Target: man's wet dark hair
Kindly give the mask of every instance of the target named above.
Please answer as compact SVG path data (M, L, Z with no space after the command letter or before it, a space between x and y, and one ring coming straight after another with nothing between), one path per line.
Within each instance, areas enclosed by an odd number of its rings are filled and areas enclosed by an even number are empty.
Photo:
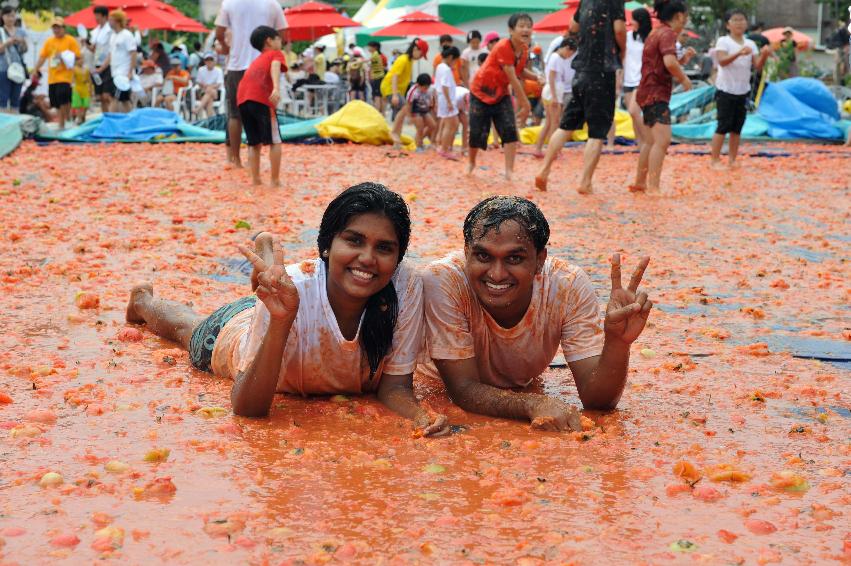
M522 12L520 13L515 13L510 16L508 22L508 28L513 30L521 21L527 21L531 24L535 23L531 16L528 13Z
M271 27L267 26L259 26L251 33L250 40L251 46L258 51L263 51L267 39L273 39L279 35L278 32Z
M328 260L324 253L330 250L333 239L348 226L355 217L367 213L378 213L387 218L394 228L398 242L398 261L401 262L406 252L410 238L411 224L408 206L400 195L377 183L365 182L351 187L342 192L328 205L321 220L317 242L320 257L327 267ZM398 313L398 297L392 281L380 291L367 300L360 332L360 342L369 362L371 374L376 372L382 360L391 349Z
M109 14L109 10L107 7L98 5L100 6L95 6L93 10L93 13L101 16L106 18Z
M550 235L550 229L548 223L541 210L530 200L515 196L494 196L481 201L471 209L464 221L463 230L465 245L471 245L477 240L483 237L491 230L498 230L503 223L509 220L515 220L526 233L537 251L542 251L547 245Z

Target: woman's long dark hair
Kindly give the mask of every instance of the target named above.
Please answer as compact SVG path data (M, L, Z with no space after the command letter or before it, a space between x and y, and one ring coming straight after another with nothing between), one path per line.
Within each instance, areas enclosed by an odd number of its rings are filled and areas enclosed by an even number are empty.
M632 18L638 25L638 29L633 32L633 39L637 39L640 37L642 42L645 42L652 30L652 22L650 14L645 8L638 8L632 11Z
M398 241L398 261L401 262L406 252L410 238L411 225L408 207L402 197L381 184L366 182L350 187L337 196L326 208L321 221L317 243L322 261L327 265L329 260L325 256L335 236L344 230L354 217L366 213L379 213L386 217L394 227ZM398 297L392 281L367 300L363 321L360 330L360 343L366 354L370 367L371 376L375 374L382 360L391 348L398 314Z
M408 56L409 60L413 61L413 49L418 48L418 44L420 40L420 38L414 38L409 45L405 53Z
M688 9L684 0L655 0L654 5L654 10L658 19L663 22L670 22L677 13L687 13Z

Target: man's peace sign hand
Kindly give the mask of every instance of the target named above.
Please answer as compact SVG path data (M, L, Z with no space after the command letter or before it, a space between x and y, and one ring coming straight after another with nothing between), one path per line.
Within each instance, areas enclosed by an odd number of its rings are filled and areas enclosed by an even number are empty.
M607 306L604 327L607 336L619 339L626 344L630 344L636 340L643 330L653 305L646 293L637 291L646 268L649 264L650 258L646 256L641 259L638 266L634 272L626 289L622 288L620 254L615 253L612 258L611 276L612 286L609 302Z
M239 250L253 266L257 276L257 283L256 294L268 309L272 319L293 319L298 311L299 301L299 294L292 280L285 270L283 249L279 244L273 244L273 261L270 265L247 247L240 245Z

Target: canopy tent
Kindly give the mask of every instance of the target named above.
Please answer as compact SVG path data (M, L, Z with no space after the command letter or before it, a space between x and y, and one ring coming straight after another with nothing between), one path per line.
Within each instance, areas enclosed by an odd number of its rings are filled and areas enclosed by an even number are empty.
M398 22L375 32L371 35L381 37L416 36L420 37L446 35L465 35L464 31L443 22L436 16L430 15L420 11L416 11L402 17Z
M352 27L360 27L359 23L337 12L333 6L320 2L308 2L298 6L286 9L284 13L287 22L286 35L289 41L312 41L320 37L333 33L339 28Z
M797 50L807 50L812 44L812 39L805 34L796 30L792 30L792 38L797 44ZM782 41L785 28L781 28L772 28L763 32L763 34L771 43L775 48Z
M533 25L533 30L542 32L564 33L570 26L574 19L575 14L579 7L580 0L567 0L565 3L566 7L556 12L549 14Z
M122 9L128 16L128 24L142 29L165 30L199 33L205 33L209 31L205 26L182 13L172 6L158 0L106 0L92 5L65 18L65 24L73 26L82 25L88 29L97 26L94 15L94 5L104 6L110 9Z

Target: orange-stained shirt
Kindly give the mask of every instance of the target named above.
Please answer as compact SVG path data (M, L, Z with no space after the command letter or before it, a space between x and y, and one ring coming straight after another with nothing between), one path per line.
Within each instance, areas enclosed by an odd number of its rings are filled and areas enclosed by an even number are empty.
M353 340L349 341L342 335L327 296L326 286L327 268L321 260L315 259L288 266L287 270L299 292L299 309L286 343L276 392L300 394L354 394L375 391L383 374L404 375L414 372L424 342L422 290L422 281L418 272L403 260L392 279L398 297L398 315L391 348L372 377L367 358L361 347L359 339L361 328ZM245 310L232 318L222 329L214 345L211 365L215 375L232 378L249 367L256 356L269 325L269 310L258 300L256 306Z
M528 60L528 48L524 45L520 54L516 54L509 38L499 41L475 74L471 87L471 92L474 96L487 104L496 104L509 94L510 82L508 76L502 68L506 66L513 66L519 81Z
M435 360L461 360L475 357L481 382L503 388L524 387L547 368L561 344L566 361L571 362L602 354L603 330L598 300L590 280L580 268L557 258L548 258L540 274L534 278L532 301L522 320L512 328L502 328L481 306L464 272L464 255L455 253L429 265L423 272L427 344L430 357Z
M461 58L457 59L452 67L452 71L456 84L458 85L462 84L461 71ZM443 61L441 53L438 53L435 57L433 61L433 66L435 70Z

